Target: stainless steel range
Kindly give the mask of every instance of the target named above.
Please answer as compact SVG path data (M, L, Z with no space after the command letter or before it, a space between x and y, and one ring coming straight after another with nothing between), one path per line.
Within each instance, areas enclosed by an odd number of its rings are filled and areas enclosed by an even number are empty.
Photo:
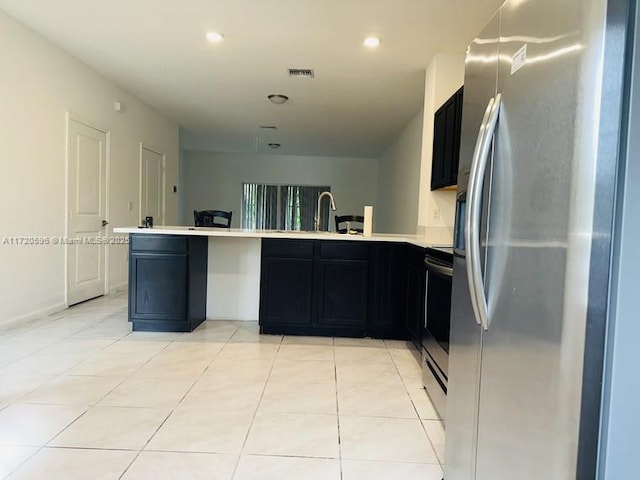
M450 328L451 294L453 267L453 252L451 248L430 248L424 260L427 273L425 314L422 344L422 368L423 384L440 417L445 419L446 398L448 378L449 334Z

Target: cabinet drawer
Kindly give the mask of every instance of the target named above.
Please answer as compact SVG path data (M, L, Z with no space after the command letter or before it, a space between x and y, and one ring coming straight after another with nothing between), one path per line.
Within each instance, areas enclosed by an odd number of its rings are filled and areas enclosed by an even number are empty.
M324 259L353 259L368 260L370 252L370 245L365 242L357 241L341 242L343 241L323 241L320 245L320 257Z
M267 257L296 258L311 258L313 255L313 240L291 240L269 239L263 239L262 244L262 256Z
M171 235L131 234L131 251L177 252L186 252L188 248L188 238L184 236Z

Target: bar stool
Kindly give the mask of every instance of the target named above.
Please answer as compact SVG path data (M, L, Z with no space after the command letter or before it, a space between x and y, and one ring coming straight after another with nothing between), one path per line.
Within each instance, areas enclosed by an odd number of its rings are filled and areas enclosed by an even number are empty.
M198 211L194 210L194 222L196 227L207 227L230 228L232 216L232 211L208 210Z
M338 216L334 216L336 228L336 233L349 233L350 230L355 231L359 233L363 233L364 217L359 215L348 215ZM361 225L354 227L350 224L353 222L359 223Z

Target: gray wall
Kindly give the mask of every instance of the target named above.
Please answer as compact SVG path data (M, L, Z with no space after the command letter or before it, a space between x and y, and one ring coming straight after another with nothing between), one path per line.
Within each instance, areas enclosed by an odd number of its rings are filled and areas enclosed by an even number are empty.
M234 212L232 227L240 227L241 191L243 182L274 184L329 185L335 198L337 209L336 214L362 214L364 205L374 205L377 197L378 159L329 157L244 154L188 151L183 156L182 171L183 175L182 184L183 206L181 220L182 224L193 224L193 210L212 209L230 210Z
M418 213L420 189L423 123L424 110L420 110L409 122L383 154L379 162L378 201L374 210L375 226L374 230L378 232L393 233L406 233L415 234L418 222Z

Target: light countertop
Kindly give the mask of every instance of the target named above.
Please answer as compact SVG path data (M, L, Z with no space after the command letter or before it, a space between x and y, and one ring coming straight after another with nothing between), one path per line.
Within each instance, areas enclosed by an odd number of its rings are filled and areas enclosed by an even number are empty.
M125 227L114 228L113 233L146 234L187 235L217 237L248 238L270 238L293 239L324 240L363 241L408 243L423 248L442 246L444 245L429 241L428 237L408 234L374 234L369 236L346 234L338 234L334 232L263 230L233 229L204 227L170 226L155 226L151 228Z

